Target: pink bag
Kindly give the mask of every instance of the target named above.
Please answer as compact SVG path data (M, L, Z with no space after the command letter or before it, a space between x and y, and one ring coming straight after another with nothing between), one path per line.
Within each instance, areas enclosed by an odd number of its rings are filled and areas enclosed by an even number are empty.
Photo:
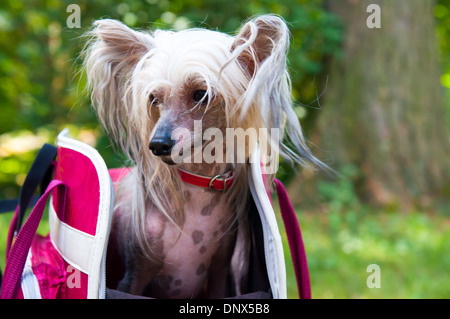
M114 193L112 179L116 181L128 173L128 168L108 170L102 158L94 148L68 137L68 129L58 135L56 163L50 146L45 146L36 159L24 184L33 186L22 189L20 202L15 212L8 236L6 265L1 288L1 298L50 299L102 299L115 294L106 288L106 276L107 250L114 199ZM270 289L269 296L276 298L286 298L286 277L283 250L269 193L265 187L259 161L251 167L250 188L259 225L261 238L258 250L262 251L265 279ZM308 267L301 233L295 213L284 188L280 181L275 180L282 217L285 225L297 280L299 296L304 299L309 299L311 295ZM49 209L49 222L50 230L48 236L41 236L35 233L47 202ZM22 227L21 223L24 212L30 201L31 197L40 182L42 195ZM110 262L108 268L114 270L108 272L110 282L117 265Z
M113 200L113 189L109 173L103 160L96 150L85 144L68 137L68 130L64 130L58 137L57 161L54 170L54 177L33 209L27 220L14 237L16 222L19 217L19 206L16 210L10 229L7 246L7 261L2 285L1 298L47 298L70 299L105 298L106 291L105 264ZM36 234L36 230L42 216L49 195L49 219L50 233L44 237Z

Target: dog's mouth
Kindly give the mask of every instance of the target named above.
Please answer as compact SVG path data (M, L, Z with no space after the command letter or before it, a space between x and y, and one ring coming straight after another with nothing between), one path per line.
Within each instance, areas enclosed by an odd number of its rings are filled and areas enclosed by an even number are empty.
M172 160L173 159L169 156L165 157L162 157L161 160L165 163L172 166L177 164Z
M171 166L176 165L182 162L183 162L184 157L183 156L183 149L180 149L178 153L179 154L172 153L174 154L164 156L160 156L161 161L162 161L166 164Z

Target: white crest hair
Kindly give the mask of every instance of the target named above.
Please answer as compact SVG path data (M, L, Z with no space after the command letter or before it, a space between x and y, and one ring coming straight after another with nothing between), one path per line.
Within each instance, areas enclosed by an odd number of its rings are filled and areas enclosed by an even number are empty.
M325 166L314 157L306 145L298 119L292 107L290 78L286 66L286 55L289 45L289 31L284 21L276 15L264 15L250 20L244 24L236 37L209 30L193 29L177 32L157 30L153 32L131 30L120 22L108 19L96 21L92 30L88 33L89 39L83 53L88 85L92 90L91 99L100 121L111 139L132 161L135 167L118 188L118 205L126 205L132 212L132 221L130 227L144 253L151 258L155 255L146 236L145 215L149 203L155 206L179 227L184 223L183 206L184 196L183 185L175 168L165 164L151 153L148 146L156 120L148 107L148 97L155 88L168 87L167 91L189 80L194 76L206 83L208 95L220 95L224 102L227 127L236 128L279 128L286 133L292 148L287 147L278 140L272 141L270 150L291 161L304 165L308 162L320 167ZM236 180L229 192L228 200L234 207L238 218L244 215L248 205L247 164L235 164L234 171ZM267 181L272 182L273 175Z

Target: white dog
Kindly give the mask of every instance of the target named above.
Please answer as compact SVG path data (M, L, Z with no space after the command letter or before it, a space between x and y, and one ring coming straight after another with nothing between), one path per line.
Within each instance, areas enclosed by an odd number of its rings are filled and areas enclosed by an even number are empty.
M194 121L201 121L203 131L214 126L226 136L226 128L276 128L286 132L291 148L280 143L281 136L268 135L270 150L300 164L308 163L323 166L311 153L305 144L298 119L292 108L290 81L286 66L286 54L289 44L289 30L281 18L269 14L252 19L244 24L236 37L219 32L201 29L193 29L177 32L158 30L153 32L135 31L114 20L100 20L95 22L86 48L84 65L92 92L92 101L102 124L114 143L124 151L135 165L132 170L117 186L114 223L118 231L118 240L126 271L118 289L130 293L162 298L225 297L230 295L229 276L233 276L232 261L237 246L240 250L240 266L245 265L248 253L248 233L237 234L237 223L245 224L249 202L247 164L229 160L222 163L189 163L177 161L177 156L183 156L182 151L172 152L178 140L172 139L175 128L183 128L192 133L194 129ZM255 147L248 142L243 150L241 145L236 151L243 151L247 160ZM180 138L194 148L194 136ZM204 149L211 141L202 140L200 148Z

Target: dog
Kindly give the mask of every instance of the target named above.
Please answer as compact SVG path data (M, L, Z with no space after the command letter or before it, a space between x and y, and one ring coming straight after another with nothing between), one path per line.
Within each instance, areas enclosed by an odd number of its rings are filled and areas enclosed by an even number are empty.
M243 152L245 161L236 161L236 155L231 155L224 162L196 161L180 161L190 148L194 153L205 150L212 141L202 138L195 149L194 125L200 122L202 135L210 128L214 128L226 137L229 128L254 128L279 129L282 134L268 134L268 147L272 153L294 163L323 166L307 147L300 124L292 106L291 85L286 63L286 56L289 46L289 30L283 19L275 15L263 15L247 20L235 36L206 29L191 29L180 31L157 30L153 31L133 30L118 21L106 19L96 21L88 35L89 39L83 52L85 72L93 106L102 125L112 141L132 161L133 169L117 184L113 223L117 233L118 247L125 266L125 273L117 288L123 292L159 298L218 298L240 293L236 286L232 294L228 288L230 275L236 283L247 275L249 242L247 213L249 205L248 160L255 147L255 142L245 142L244 146L234 146L234 152ZM203 187L187 182L182 176L206 178L209 184ZM187 132L174 139L173 131L180 128ZM215 152L227 151L219 139ZM266 180L270 184L275 174L270 174ZM282 143L283 137L289 141L289 147ZM174 151L178 143L184 147Z

